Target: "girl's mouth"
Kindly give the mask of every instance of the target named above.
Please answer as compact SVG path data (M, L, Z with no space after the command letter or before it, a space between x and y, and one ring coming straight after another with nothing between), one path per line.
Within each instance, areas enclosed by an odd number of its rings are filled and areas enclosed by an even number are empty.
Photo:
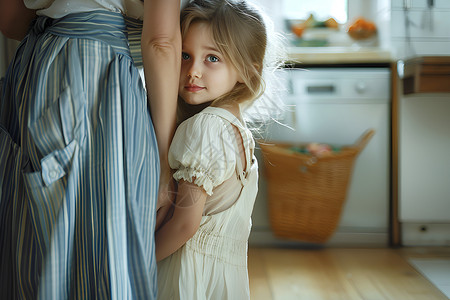
M204 87L203 87L193 84L189 84L185 86L185 90L187 90L189 92L197 92L202 90L206 88Z

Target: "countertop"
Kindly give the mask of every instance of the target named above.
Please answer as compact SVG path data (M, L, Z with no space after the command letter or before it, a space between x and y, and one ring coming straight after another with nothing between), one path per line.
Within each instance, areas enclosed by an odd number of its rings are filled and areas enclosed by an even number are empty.
M290 61L299 64L343 64L366 63L389 63L393 60L390 51L374 47L288 47L288 56Z
M399 68L403 82L403 93L406 94L429 93L450 93L450 87L448 83L450 82L450 56L418 56L420 57L411 58L400 62Z

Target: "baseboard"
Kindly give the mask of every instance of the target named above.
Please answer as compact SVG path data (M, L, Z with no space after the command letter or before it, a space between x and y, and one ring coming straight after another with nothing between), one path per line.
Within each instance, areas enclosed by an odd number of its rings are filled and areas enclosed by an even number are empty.
M407 222L401 224L402 232L402 245L407 246L450 246L450 224L446 223L405 223Z
M305 242L276 238L270 230L252 230L249 239L249 246L260 247L297 247L301 248L328 247L373 247L375 248L388 246L389 237L387 232L337 232L324 244L313 244Z

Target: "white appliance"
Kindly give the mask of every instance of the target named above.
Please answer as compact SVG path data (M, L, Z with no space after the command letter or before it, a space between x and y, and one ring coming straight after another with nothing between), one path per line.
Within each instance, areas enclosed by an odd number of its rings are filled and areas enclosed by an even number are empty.
M450 144L450 120L449 116L450 108L450 94L420 94L416 95L405 96L400 100L399 147L399 215L402 232L402 244L406 246L450 246L450 158L449 154Z
M284 73L287 91L283 98L288 106L285 119L281 122L293 129L275 123L268 125L267 140L285 142L321 142L339 146L352 144L369 128L375 129L375 134L357 159L340 223L335 234L328 244L351 245L387 245L389 238L390 160L390 72L388 68L312 68L310 69L289 69ZM267 207L266 184L261 166L260 192L256 201L253 216L253 228L249 243L258 244L282 244L286 241L281 241L271 236ZM262 154L258 152L260 164L262 166Z

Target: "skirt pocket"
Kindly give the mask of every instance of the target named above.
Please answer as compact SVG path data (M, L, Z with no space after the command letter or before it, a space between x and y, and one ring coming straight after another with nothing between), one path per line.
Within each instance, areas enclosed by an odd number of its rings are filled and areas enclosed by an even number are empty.
M71 198L66 196L67 178L73 158L77 154L78 144L76 141L72 141L69 145L61 150L55 151L44 157L41 161L42 170L38 172L30 172L22 171L25 189L28 200L27 202L31 219L34 225L35 232L40 249L44 254L49 245L53 231L58 220L64 199Z

